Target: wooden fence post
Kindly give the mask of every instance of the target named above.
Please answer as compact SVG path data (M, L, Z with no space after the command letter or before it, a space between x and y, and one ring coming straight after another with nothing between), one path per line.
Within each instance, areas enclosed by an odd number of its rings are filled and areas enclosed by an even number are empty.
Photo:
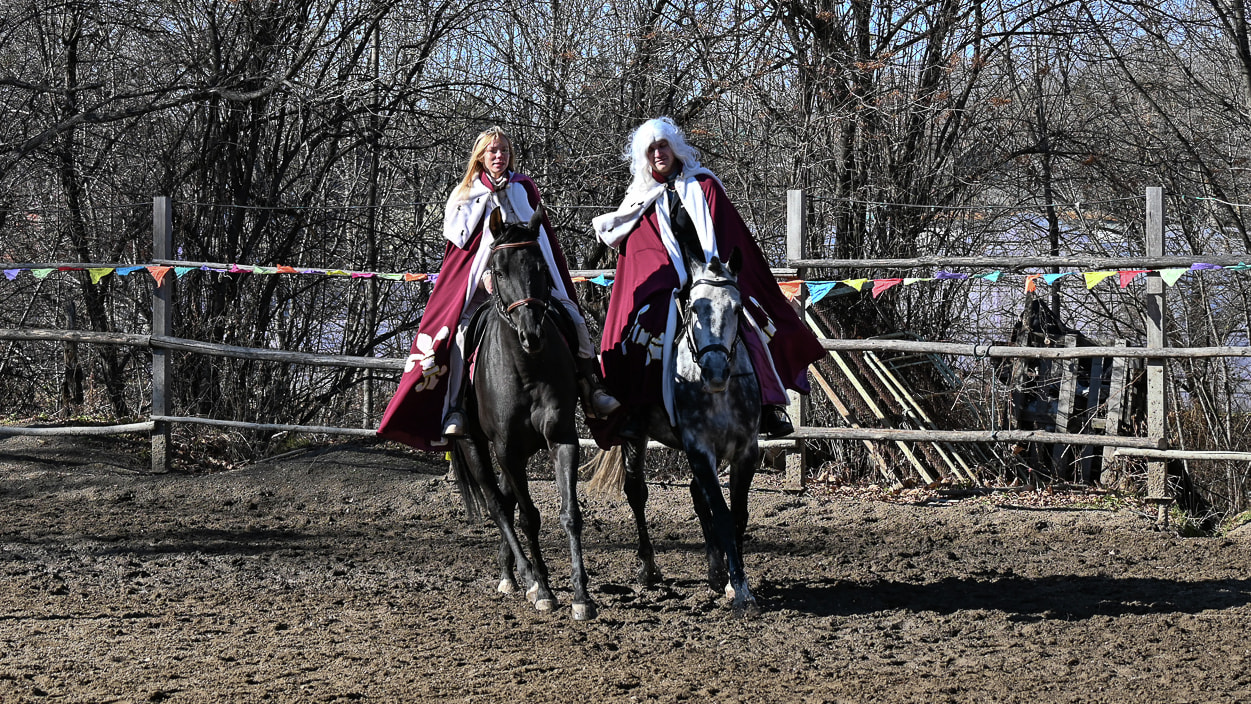
M172 233L172 212L170 198L166 196L156 196L153 200L153 260L168 260L173 258ZM167 275L153 288L151 334L155 336L170 336L172 332L172 290L176 276ZM152 395L151 416L169 416L167 396L168 368L168 351L162 348L152 347ZM156 473L169 472L170 426L167 421L154 421L151 437L151 470Z
M1056 367L1060 370L1059 391L1054 422L1055 432L1068 433L1077 390L1077 378L1080 364L1078 359L1060 360ZM1052 448L1052 464L1058 480L1070 476L1066 470L1075 454L1073 446L1055 444ZM1077 347L1076 335L1064 335L1064 347L1069 348Z
M786 237L787 267L791 266L791 262L806 258L807 240L806 205L805 192L801 189L787 190L787 206ZM786 453L784 489L800 492L804 487L806 479L806 441L796 440L791 451ZM796 428L805 426L804 399L800 394L788 390L790 402L788 410ZM799 315L806 320L807 314L807 294L804 290L796 301L799 307ZM804 274L798 269L795 277L802 279Z
M1160 448L1165 450L1167 407L1165 388L1165 358L1156 357L1146 359L1147 403L1147 434L1149 438L1161 440ZM1164 326L1164 283L1158 271L1151 271L1147 274L1145 298L1145 324L1147 349L1159 349L1167 345ZM1164 208L1162 187L1147 187L1146 192L1146 223L1145 236L1147 257L1164 255ZM1167 466L1163 459L1153 459L1148 462L1147 500L1158 505L1157 521L1163 526L1167 521L1167 505L1170 501L1167 488Z

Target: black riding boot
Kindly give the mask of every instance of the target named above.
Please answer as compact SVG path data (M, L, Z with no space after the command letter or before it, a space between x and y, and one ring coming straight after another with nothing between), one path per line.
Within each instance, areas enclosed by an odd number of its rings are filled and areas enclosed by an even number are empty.
M779 438L794 433L794 427L783 405L767 404L761 407L761 422L760 433L765 435L769 438Z
M604 418L621 408L620 402L606 391L603 385L601 377L599 363L596 358L587 358L577 357L578 373L578 385L579 393L585 414L589 418Z
M466 413L462 407L462 403L467 384L469 370L467 361L461 383L456 388L449 391L451 395L448 406L448 410L443 420L443 437L465 437L467 430L467 422Z

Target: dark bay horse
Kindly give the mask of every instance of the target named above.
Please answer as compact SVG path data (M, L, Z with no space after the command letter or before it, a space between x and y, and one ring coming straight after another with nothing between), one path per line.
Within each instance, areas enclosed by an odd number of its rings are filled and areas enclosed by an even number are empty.
M526 470L529 459L542 448L549 451L561 500L561 522L568 536L572 563L573 616L577 621L594 618L597 610L589 597L581 544L582 516L575 492L579 451L575 411L578 403L574 355L549 308L560 305L551 301L552 279L538 241L541 206L527 224L501 224L498 209L492 212L488 225L494 238L490 262L492 301L485 316L471 382L472 392L467 394L467 434L455 443L452 455L457 483L471 519L485 508L501 533L498 557L501 573L499 591L509 593L515 590L514 566L527 586L526 595L539 611L554 611L556 603L539 546L540 517L529 493ZM514 524L521 528L530 551L527 558ZM498 479L491 463L492 450L501 469Z
M742 545L748 519L748 493L761 456L758 439L761 405L759 387L746 346L739 336L742 303L736 277L739 269L739 253L736 249L725 264L714 257L709 263L690 258L690 285L682 292L681 322L674 345L674 411L677 423L671 426L666 410L655 406L634 411L648 414L647 436L685 453L692 471L691 494L704 536L710 588L717 590L724 588L736 616L756 616L760 611L749 589L742 557ZM648 493L643 470L648 437L623 441L624 473L623 488L634 515L639 536L639 578L647 584L661 579L644 516ZM718 467L723 460L730 466L730 503L728 507L718 480Z

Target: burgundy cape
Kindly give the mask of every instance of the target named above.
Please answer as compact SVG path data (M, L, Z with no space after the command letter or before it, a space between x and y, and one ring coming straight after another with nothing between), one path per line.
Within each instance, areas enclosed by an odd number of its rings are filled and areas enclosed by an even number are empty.
M663 404L662 354L671 294L679 284L679 276L661 239L655 204L649 208L620 246L617 267L601 342L601 355L606 387L624 406L609 425L619 424L631 409L646 404ZM806 394L810 389L806 368L826 354L818 339L804 323L780 289L764 255L717 180L709 175L696 176L708 205L720 255L727 259L736 247L743 254L739 282L745 309L769 338L767 355L757 336L741 325L742 339L747 343L761 384L763 403L788 403L783 387ZM777 376L767 373L770 362Z
M471 269L482 241L483 225L489 212L488 208L463 249L448 241L442 266L419 324L418 331L397 390L387 408L377 432L382 438L398 441L426 451L447 448L447 440L442 435L445 400L448 393L448 367L459 321L465 305ZM543 224L559 274L570 297L577 300L564 255L556 238L551 236L551 227L544 215ZM527 176L513 172L509 180L524 186L531 208L538 208L540 197L536 184Z

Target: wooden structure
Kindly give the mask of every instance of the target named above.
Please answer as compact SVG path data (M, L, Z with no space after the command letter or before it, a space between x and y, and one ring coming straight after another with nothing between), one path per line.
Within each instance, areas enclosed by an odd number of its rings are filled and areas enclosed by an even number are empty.
M816 386L831 403L844 423L851 428L871 427L921 431L946 430L952 424L941 422L951 414L940 411L943 405L950 407L956 390L944 382L952 374L938 355L867 350L854 352L830 350L827 363L814 365L809 372ZM913 442L897 439L886 444L861 440L878 472L889 487L901 486L910 479L896 470L899 465L909 468L923 484L931 485L944 481L980 486L984 469L1002 467L1002 463L986 442L958 443L947 440ZM836 337L834 324L818 313L811 310L807 318L814 332L823 339ZM893 335L883 339L898 339L901 335Z
M1084 434L1100 433L1111 436L1137 435L1145 425L1142 360L1121 356L1096 356L1056 360L1017 358L998 364L997 377L1010 391L1008 403L998 410L1000 427ZM1013 446L1012 456L1019 474L1023 479L1056 480L1092 483L1112 458L1112 450L1088 444L1064 444L1042 445L1026 443ZM1056 348L1092 347L1096 344L1080 332L1064 325L1038 297L1027 295L1023 313L1013 330L1012 344L1019 347ZM1124 350L1127 342L1118 339L1116 347Z

